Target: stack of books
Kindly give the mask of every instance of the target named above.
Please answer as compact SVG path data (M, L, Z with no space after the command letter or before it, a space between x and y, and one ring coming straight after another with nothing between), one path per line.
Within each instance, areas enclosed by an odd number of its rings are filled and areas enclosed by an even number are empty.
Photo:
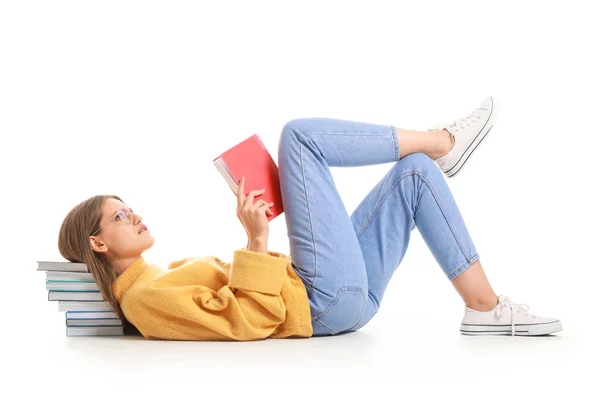
M58 301L58 312L65 312L66 336L115 336L124 334L122 322L109 304L102 296L92 275L85 264L66 261L37 261L37 271L46 271L46 288L48 292L48 301Z

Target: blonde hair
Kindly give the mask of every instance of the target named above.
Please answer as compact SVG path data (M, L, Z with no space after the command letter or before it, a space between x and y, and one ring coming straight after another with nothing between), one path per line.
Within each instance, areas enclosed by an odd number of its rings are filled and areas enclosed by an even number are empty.
M96 195L80 203L69 212L63 221L59 232L58 245L60 254L69 261L85 263L92 274L102 296L112 307L123 323L125 335L140 335L139 331L126 319L117 300L112 294L111 286L118 277L120 273L111 266L105 255L92 250L89 239L91 233L100 228L103 206L106 199L111 198L122 201L117 195Z

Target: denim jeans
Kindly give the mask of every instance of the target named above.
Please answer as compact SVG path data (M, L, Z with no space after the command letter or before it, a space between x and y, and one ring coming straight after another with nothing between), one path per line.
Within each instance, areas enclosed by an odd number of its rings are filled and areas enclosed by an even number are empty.
M281 132L278 149L278 163L282 196L288 233L292 266L305 285L309 299L314 336L331 335L359 330L377 313L388 283L405 255L412 230L416 227L449 281L455 278L480 258L442 172L434 161L424 153L413 153L400 158L400 149L395 126L328 118L299 118L287 122ZM388 163L395 163L349 216L337 190L329 167L351 167Z

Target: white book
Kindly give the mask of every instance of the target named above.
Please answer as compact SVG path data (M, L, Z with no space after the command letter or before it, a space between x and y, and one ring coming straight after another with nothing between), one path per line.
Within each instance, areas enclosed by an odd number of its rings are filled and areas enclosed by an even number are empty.
M67 336L118 336L124 334L123 330L123 326L103 326L89 327L67 326L66 331Z
M95 281L93 276L91 273L81 272L54 271L53 271L46 271L46 280L52 280L83 281Z
M114 311L112 307L109 303L105 301L97 302L89 302L67 301L58 301L58 312L69 311Z
M53 291L95 291L99 292L99 288L95 282L73 281L46 281L46 289Z
M104 301L103 295L99 292L87 291L48 291L48 301Z
M114 311L68 311L64 314L66 319L114 319L119 318Z
M79 263L67 261L37 261L38 266L37 271L52 271L85 272L89 272L88 266L84 263Z
M66 319L66 326L83 326L87 327L92 326L123 326L121 319Z

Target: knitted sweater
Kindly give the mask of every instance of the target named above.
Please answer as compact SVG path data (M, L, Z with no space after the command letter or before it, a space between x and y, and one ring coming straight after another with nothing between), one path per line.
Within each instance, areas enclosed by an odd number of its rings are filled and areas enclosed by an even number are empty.
M304 284L292 267L290 256L270 250L267 254L243 249L234 250L232 263L225 262L214 256L190 257L171 262L166 269L154 264L148 264L143 257L139 258L122 273L112 285L112 293L118 301L125 316L140 332L146 339L197 340L255 340L267 338L311 337L313 332L309 302Z

